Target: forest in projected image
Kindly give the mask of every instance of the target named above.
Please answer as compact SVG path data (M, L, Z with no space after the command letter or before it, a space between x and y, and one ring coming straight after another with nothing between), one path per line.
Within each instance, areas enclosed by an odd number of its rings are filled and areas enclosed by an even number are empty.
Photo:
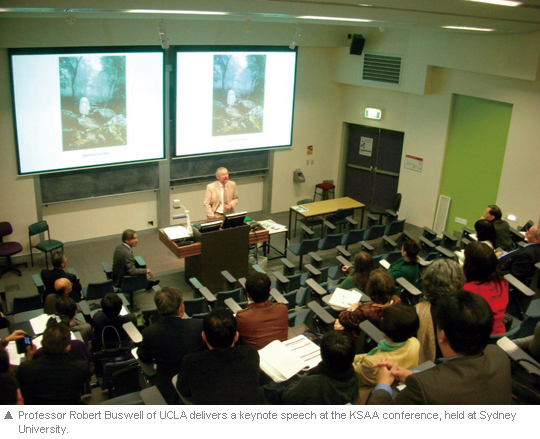
M230 54L228 55L214 55L213 70L213 113L212 136L221 136L263 132L266 55L254 55Z
M63 146L63 151L69 151L105 147L127 145L126 85L126 56L88 55L80 56L65 56L59 58L59 76L60 80Z

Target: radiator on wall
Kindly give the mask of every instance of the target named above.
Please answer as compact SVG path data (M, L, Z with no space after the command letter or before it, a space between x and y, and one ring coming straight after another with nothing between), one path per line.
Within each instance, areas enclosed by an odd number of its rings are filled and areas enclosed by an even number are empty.
M440 195L437 209L433 227L433 230L438 233L442 233L445 229L451 201L451 198L446 196Z

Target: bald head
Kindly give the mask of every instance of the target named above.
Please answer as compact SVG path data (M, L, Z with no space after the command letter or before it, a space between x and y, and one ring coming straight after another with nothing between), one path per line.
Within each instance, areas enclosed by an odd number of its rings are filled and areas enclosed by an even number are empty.
M57 294L67 296L72 290L72 283L66 278L61 278L57 280L56 279L54 286L55 290Z

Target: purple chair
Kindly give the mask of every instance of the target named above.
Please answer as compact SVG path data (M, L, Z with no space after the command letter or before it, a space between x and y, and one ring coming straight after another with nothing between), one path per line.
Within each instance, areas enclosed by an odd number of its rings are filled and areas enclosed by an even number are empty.
M1 270L0 275L1 275L9 271L17 272L20 277L22 274L20 270L15 267L22 266L28 267L26 262L23 263L13 264L11 260L11 256L20 253L23 249L22 245L17 242L4 242L3 238L8 235L12 234L13 230L11 224L8 222L0 222L0 257L5 257L7 260L7 265L0 267Z

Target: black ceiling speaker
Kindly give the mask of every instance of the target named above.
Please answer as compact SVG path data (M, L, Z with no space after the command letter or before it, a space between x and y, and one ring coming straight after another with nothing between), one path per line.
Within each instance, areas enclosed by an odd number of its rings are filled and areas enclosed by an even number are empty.
M355 55L360 55L362 54L365 42L365 38L361 35L353 34L350 49L350 54Z

